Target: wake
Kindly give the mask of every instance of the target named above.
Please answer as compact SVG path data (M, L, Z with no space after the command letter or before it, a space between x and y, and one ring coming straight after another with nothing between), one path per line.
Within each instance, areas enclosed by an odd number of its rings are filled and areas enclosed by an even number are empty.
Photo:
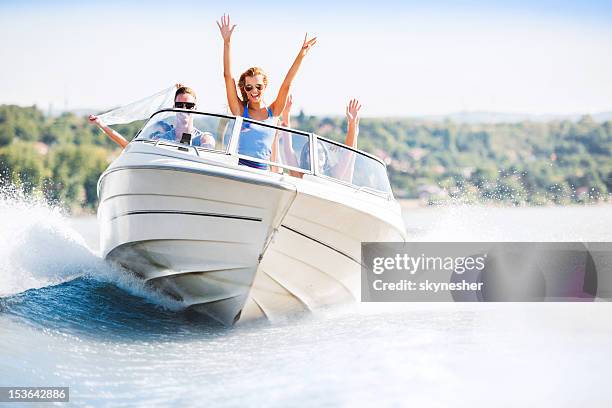
M43 200L26 196L13 188L4 188L0 193L0 298L10 297L29 290L53 286L82 277L112 284L131 294L171 310L179 310L184 307L181 303L171 299L144 285L143 281L124 270L101 259L87 245L83 237L71 227L67 216L60 207L50 205Z

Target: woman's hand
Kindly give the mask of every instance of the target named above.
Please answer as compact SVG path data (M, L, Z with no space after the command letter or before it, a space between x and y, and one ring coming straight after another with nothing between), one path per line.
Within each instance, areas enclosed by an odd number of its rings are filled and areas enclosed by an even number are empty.
M217 24L220 30L221 35L225 44L230 42L232 33L236 26L237 25L232 25L230 29L230 19L229 15L224 14L221 19L221 22L217 21Z
M97 126L101 127L104 125L102 121L98 116L94 115L90 115L89 117L89 121L93 124L97 125Z
M359 112L362 106L361 105L357 99L351 99L346 107L346 115L348 122L357 125L359 122Z
M308 33L306 33L302 47L300 51L300 56L305 56L309 51L316 43L317 39L317 37L311 38L313 39L308 40Z

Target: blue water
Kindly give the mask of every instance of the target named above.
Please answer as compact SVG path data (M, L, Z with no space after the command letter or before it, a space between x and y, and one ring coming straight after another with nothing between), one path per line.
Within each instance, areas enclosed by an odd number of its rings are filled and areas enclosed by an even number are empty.
M214 326L213 322L205 321L200 315L170 310L132 294L113 283L103 282L90 277L79 277L64 283L38 289L33 289L0 300L0 310L29 323L34 327L65 332L81 336L101 338L108 340L118 340L126 338L151 339L159 339L169 335L176 337L190 333L194 330L199 333L203 327Z
M124 271L101 260L96 254L95 218L74 222L57 210L35 202L5 199L0 206L0 386L70 386L72 406L308 406L572 406L579 405L608 406L612 398L606 371L612 361L612 307L609 303L495 304L360 304L292 317L272 324L265 321L228 329L182 310L181 305L152 292ZM555 209L503 209L461 208L414 210L406 214L408 229L417 239L470 239L479 236L495 240L528 237L545 240L568 239L605 240L612 226L609 207Z

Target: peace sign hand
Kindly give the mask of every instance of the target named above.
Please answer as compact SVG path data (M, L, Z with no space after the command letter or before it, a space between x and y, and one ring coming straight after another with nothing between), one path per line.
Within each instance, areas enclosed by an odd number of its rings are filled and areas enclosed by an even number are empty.
M308 40L308 33L306 33L301 50L300 52L302 56L305 56L312 47L316 44L317 38L317 37L311 38L313 39Z
M217 24L220 30L224 43L229 43L231 39L231 36L236 26L235 23L230 29L230 16L225 14L221 18L220 22L218 21L217 20Z

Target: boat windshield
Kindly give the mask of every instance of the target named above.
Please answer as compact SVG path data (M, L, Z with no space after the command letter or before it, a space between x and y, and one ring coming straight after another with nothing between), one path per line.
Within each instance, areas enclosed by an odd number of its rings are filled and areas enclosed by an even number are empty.
M153 114L134 140L147 141L165 141L178 144L187 144L201 149L232 154L238 157L239 164L253 168L301 177L305 174L312 174L329 178L363 189L392 194L385 164L374 157L334 141L328 140L309 133L277 126L244 118L238 131L235 117L219 114L212 114L186 110L166 109ZM310 163L311 151L316 151L314 163ZM234 133L238 140L232 143L230 152L230 142ZM278 149L270 149L276 139Z
M136 140L163 140L171 142L187 144L199 147L206 149L227 152L233 130L235 119L231 117L227 117L223 115L206 114L185 110L160 111L152 116L140 132Z
M385 165L375 158L339 143L317 137L316 142L317 149L316 171L310 162L311 143L312 135L308 133L280 127L244 118L239 134L238 149L241 164L256 168L278 172L282 169L287 170L289 175L299 177L306 173L327 177L362 188L387 193L392 193L388 178ZM278 152L269 149L275 139L278 139Z
M310 163L301 159L301 152L309 150L311 135L308 133L286 128L270 125L260 122L244 119L239 135L238 146L238 154L240 158L240 163L252 167L266 170L271 169L278 172L280 168L285 169L293 176L299 176L305 173L312 173ZM269 148L277 138L278 142L278 150Z
M391 193L391 188L386 170L386 166L381 162L375 158L361 152L352 149L342 144L317 137L317 149L316 164L317 170L315 174L328 177L366 189L376 190L386 193Z

